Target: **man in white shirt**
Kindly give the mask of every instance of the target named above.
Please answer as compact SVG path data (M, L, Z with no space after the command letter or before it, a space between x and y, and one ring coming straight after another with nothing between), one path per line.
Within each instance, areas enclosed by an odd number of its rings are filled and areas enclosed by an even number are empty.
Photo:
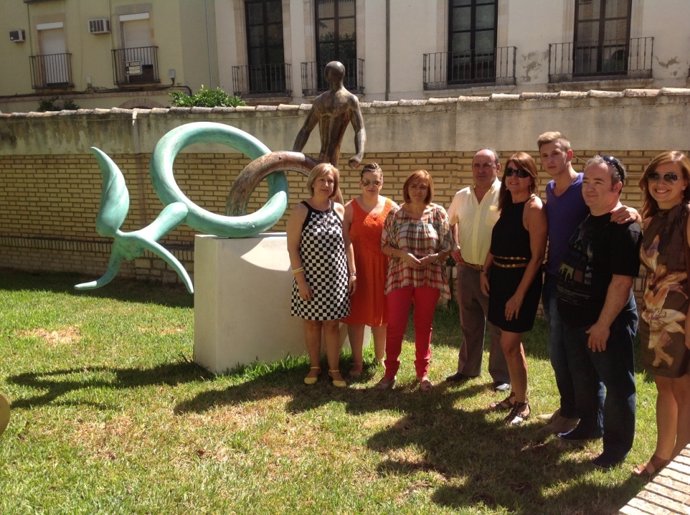
M505 391L509 389L509 377L507 365L500 344L500 330L485 319L488 312L488 297L480 291L480 272L490 247L492 229L499 216L498 201L501 182L498 178L500 167L498 155L493 149L483 148L474 155L472 163L473 186L463 188L455 194L448 212L449 219L456 244L456 249L452 254L457 264L457 279L456 298L458 302L463 341L459 351L457 371L445 379L450 382L462 382L480 375L485 331L489 329L490 339L489 372L492 377L494 388L498 391Z

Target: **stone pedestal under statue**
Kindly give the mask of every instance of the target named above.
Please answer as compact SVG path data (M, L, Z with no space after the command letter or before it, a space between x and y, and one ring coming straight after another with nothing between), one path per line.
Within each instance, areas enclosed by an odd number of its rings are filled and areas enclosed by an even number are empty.
M302 320L290 316L290 298L293 278L288 253L285 233L263 233L256 237L227 239L209 235L197 235L195 239L194 276L195 297L194 302L195 327L194 336L194 362L215 373L224 373L238 366L257 362L273 362L288 356L301 356L306 354ZM340 332L344 350L348 352L347 326L341 323ZM364 342L370 341L371 331L367 326L364 336Z
M194 277L195 295L194 309L195 321L194 362L215 373L224 373L238 366L257 362L273 362L289 355L296 356L306 353L301 319L290 317L290 296L292 280L285 233L265 233L255 237L230 239L207 235L197 235L195 239Z

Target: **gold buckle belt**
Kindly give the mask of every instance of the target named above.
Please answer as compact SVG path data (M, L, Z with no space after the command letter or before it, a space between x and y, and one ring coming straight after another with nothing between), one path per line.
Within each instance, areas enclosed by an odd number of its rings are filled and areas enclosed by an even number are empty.
M525 268L527 265L527 263L501 263L494 261L493 265L497 267L505 269L520 268Z

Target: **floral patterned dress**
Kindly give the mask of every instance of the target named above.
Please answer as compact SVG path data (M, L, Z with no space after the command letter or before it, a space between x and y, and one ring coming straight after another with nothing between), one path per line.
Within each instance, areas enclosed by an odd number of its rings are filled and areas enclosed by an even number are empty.
M640 332L642 347L642 360L645 367L652 374L669 377L680 377L690 371L690 351L685 342L685 321L689 303L688 294L686 225L688 218L688 205L682 204L667 210L661 210L646 221L641 250L641 261L648 271L641 310Z

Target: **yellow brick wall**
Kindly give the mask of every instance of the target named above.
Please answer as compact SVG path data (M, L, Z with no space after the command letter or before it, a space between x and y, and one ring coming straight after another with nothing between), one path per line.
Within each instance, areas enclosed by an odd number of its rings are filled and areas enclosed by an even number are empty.
M80 272L94 279L105 271L110 251L110 240L99 236L95 230L95 219L100 205L101 177L95 158L90 154L77 155L25 156L0 156L0 267L34 271ZM367 153L365 162L377 161L384 169L384 185L382 194L402 203L402 184L411 171L422 168L432 173L435 186L435 202L447 207L456 191L471 183L471 161L473 152ZM224 214L227 195L235 179L249 161L242 154L220 154L180 153L175 162L175 178L181 190L194 202L208 211ZM163 207L152 187L148 169L150 155L112 155L125 177L130 197L130 209L122 231L133 231L148 225L157 217ZM618 151L614 149L577 150L576 168L580 169L588 157L598 152L616 155L628 167L629 179L623 193L623 202L637 208L641 207L641 196L637 183L645 165L659 151ZM178 282L177 276L158 258L147 255L123 265L119 275L160 282ZM161 242L180 259L192 276L193 272L193 242L195 230L182 224ZM304 175L288 172L290 206L285 215L272 230L284 232L286 219L292 205L309 196ZM358 194L359 172L343 167L341 187L345 201ZM267 186L264 180L249 201L249 211L257 210L267 199ZM514 150L499 150L503 163ZM539 190L542 194L548 177L541 175Z

